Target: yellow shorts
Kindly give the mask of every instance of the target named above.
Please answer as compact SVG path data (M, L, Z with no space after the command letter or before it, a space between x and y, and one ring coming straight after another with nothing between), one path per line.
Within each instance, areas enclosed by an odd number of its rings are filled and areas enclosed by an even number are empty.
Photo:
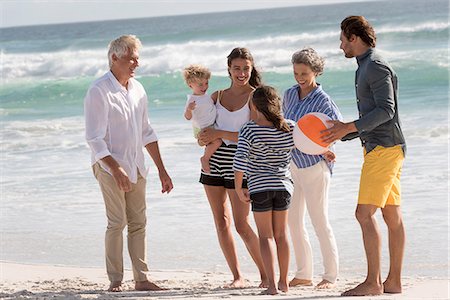
M358 204L370 204L382 208L386 205L401 205L401 192L400 179L401 171L404 159L404 154L401 145L397 145L392 147L386 147L378 146L367 154L364 148L364 162L362 167L358 200Z

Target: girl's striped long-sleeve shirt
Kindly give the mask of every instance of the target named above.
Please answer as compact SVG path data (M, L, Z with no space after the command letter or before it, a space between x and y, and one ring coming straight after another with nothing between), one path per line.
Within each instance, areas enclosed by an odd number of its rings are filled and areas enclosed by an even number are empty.
M287 119L290 128L290 132L284 132L273 127L263 126L258 125L254 121L250 121L243 126L240 131L237 149L234 159L233 169L245 173L247 177L249 190L250 194L272 190L285 190L292 194L293 192L293 186L289 169L291 157L291 152L294 147L293 134L295 123Z

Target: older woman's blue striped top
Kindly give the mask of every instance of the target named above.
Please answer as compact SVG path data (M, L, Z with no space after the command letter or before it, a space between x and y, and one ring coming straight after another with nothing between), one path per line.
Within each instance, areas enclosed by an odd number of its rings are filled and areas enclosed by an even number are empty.
M285 91L283 99L283 112L285 118L296 122L305 115L312 112L318 112L326 114L333 120L342 120L342 116L337 106L328 95L323 90L320 84L304 98L300 99L299 94L300 88L298 84ZM312 155L306 154L295 148L292 152L293 161L298 168L306 168L312 166L325 159L322 155ZM329 162L327 162L331 172L333 164Z
M293 186L289 169L289 165L291 158L291 151L294 147L293 134L295 123L287 119L290 128L290 132L284 132L273 127L263 126L257 125L253 120L247 123L240 129L237 150L234 159L233 170L244 172L247 176L249 192L252 194L271 190L284 191L288 191L291 195L293 192Z

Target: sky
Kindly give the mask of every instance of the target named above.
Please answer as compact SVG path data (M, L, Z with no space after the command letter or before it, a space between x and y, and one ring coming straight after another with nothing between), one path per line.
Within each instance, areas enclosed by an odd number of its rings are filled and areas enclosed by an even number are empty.
M108 0L0 0L0 27L9 27L33 25L66 23L107 20L139 18L147 17L201 13L240 10L256 9L293 6L331 3L354 2L360 2L364 0L298 0L294 1L278 0L197 0L196 1L184 0Z

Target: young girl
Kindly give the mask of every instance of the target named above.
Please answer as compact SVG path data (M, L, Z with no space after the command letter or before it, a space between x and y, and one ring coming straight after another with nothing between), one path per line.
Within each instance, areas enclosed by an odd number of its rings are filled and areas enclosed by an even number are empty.
M253 212L259 235L260 247L265 269L269 280L268 289L262 293L273 295L278 293L277 288L283 292L288 292L289 246L287 236L287 228L288 210L293 190L293 185L289 169L291 157L291 151L294 147L293 130L295 125L293 121L284 119L281 112L281 100L274 88L267 86L261 86L254 91L251 103L253 120L244 125L240 131L238 139L238 145L234 160L233 168L235 173L235 188L240 200L246 203L251 202ZM275 284L275 257L274 240L276 245L280 275L278 284ZM241 188L244 172L247 176L248 184L248 192ZM329 151L323 156L330 160L334 160L334 154Z
M265 269L269 280L268 289L262 293L273 295L278 294L274 271L275 261L274 239L276 244L280 274L278 285L278 289L284 292L288 292L288 284L287 280L289 261L289 246L287 236L287 213L293 188L289 170L291 150L294 146L293 135L294 122L284 120L281 111L281 100L274 88L267 86L261 86L254 91L251 103L253 120L244 125L239 133L238 146L234 159L235 187L240 200L246 203L251 202L259 235L260 247ZM247 176L249 191L241 189L244 172Z

